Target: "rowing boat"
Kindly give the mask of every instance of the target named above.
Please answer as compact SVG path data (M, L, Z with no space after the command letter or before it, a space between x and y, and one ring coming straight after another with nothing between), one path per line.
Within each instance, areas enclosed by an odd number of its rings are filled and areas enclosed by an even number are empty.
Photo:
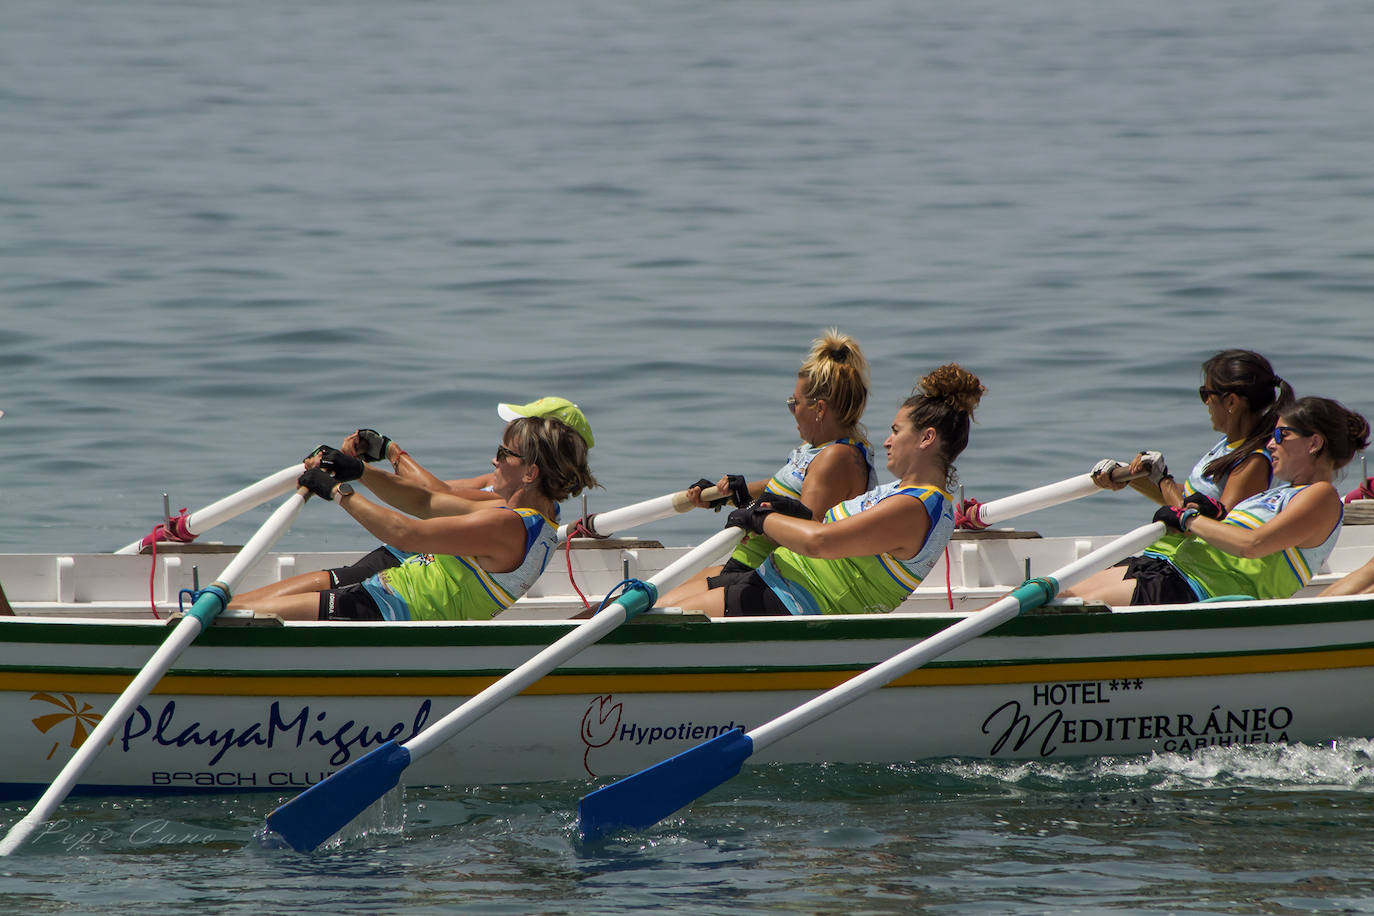
M1224 600L1186 606L1115 609L1062 599L1009 622L768 750L751 762L894 762L945 756L1026 759L1191 751L1200 747L1374 735L1374 714L1365 698L1374 686L1374 597L1318 598L1316 590L1374 555L1374 526L1348 525L1322 574L1300 596L1284 601ZM594 780L631 773L720 733L768 720L949 625L1031 576L1054 569L1108 540L1003 531L961 532L923 586L893 614L814 618L712 620L670 608L652 610L608 635L405 772L411 785ZM495 621L420 623L289 623L245 612L216 619L131 714L86 774L76 791L110 793L265 790L294 795L389 739L406 740L578 625L567 617L581 606L560 554L530 594ZM0 799L40 794L164 638L181 590L215 577L236 548L164 545L155 556L0 554L0 579L18 616L0 618L0 724L8 738L0 757ZM685 552L647 540L575 541L571 563L578 590L598 598L626 578L646 578ZM258 566L243 588L353 559L351 555L275 553Z

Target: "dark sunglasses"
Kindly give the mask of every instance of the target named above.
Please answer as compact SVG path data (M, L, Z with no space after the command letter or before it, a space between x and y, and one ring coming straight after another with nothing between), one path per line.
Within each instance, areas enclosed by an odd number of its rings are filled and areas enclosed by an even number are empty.
M513 457L523 462L526 460L523 456L506 447L503 443L497 446L496 455L496 460L501 461L508 457Z
M1198 394L1201 401L1205 404L1209 396L1223 397L1227 392L1221 390L1213 389L1201 385L1198 389Z
M1285 433L1291 432L1298 437L1308 437L1314 434L1296 427L1286 426L1276 426L1272 434L1271 438L1274 445L1280 445L1286 438Z

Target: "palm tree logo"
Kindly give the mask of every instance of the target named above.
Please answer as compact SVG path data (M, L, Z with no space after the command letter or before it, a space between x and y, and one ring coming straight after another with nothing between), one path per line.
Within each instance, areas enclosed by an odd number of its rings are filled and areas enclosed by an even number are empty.
M31 721L41 733L46 735L53 729L68 721L72 722L73 728L70 746L74 749L79 748L89 736L91 730L103 717L88 703L81 701L79 706L77 700L71 694L62 694L60 699L48 693L40 692L31 696L31 700L42 701L58 707L63 711L41 715ZM58 739L53 745L46 758L50 760L57 751L62 742Z

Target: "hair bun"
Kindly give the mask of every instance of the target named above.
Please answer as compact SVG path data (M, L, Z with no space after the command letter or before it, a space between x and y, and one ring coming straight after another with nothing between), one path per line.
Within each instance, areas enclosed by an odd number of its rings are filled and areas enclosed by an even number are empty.
M956 363L950 363L938 367L920 380L918 387L927 398L943 402L953 409L972 415L987 389L976 376Z

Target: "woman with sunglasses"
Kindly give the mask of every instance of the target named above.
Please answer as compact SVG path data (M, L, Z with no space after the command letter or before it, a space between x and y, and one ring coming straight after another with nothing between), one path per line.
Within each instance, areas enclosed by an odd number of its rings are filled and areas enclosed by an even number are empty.
M1264 448L1282 407L1294 399L1292 387L1275 374L1268 360L1253 350L1231 349L1219 352L1204 362L1198 395L1205 406L1213 429L1223 434L1221 439L1199 459L1182 485L1173 480L1159 452L1142 452L1129 463L1130 470L1148 475L1131 481L1129 485L1164 506L1181 506L1188 495L1200 493L1229 506L1271 487L1272 471L1269 457ZM1114 482L1109 474L1122 464L1106 458L1092 468L1093 481L1101 488L1118 490L1128 484Z
M798 499L818 516L842 501L856 497L879 484L873 451L861 422L869 390L869 368L856 340L832 328L816 339L798 371L793 392L785 402L803 442L772 477L747 483L741 475L723 476L717 485L721 493L730 493L737 507L768 494ZM665 606L710 586L749 576L773 551L777 544L764 534L748 534L723 567L713 567L663 596L659 603ZM689 496L698 507L707 506L699 494L711 483L703 479L687 490ZM725 500L719 500L711 506L718 508Z
M1368 445L1370 429L1365 417L1330 399L1306 397L1284 407L1267 445L1276 478L1288 482L1245 499L1229 509L1204 494L1189 495L1180 507L1164 506L1154 516L1184 538L1168 557L1152 555L1152 550L1092 577L1062 594L1102 601L1110 605L1188 603L1213 597L1240 595L1269 599L1290 597L1306 584L1330 554L1340 530L1344 504L1333 482L1337 471Z
M586 463L591 428L577 429L552 416L520 417L510 422L492 460L491 487L497 500L477 500L433 489L401 475L382 470L340 450L326 448L310 458L300 482L322 498L338 502L350 516L385 543L388 558L373 572L352 583L338 582L326 571L297 578L292 593L271 586L239 596L230 605L294 620L368 620L488 619L511 605L534 584L556 546L558 503L597 484ZM348 482L356 480L387 505L365 499Z
M775 616L828 614L884 613L895 609L925 577L941 555L954 529L952 490L958 485L953 463L967 444L973 412L986 390L976 376L956 364L946 364L928 374L898 410L885 443L888 470L899 478L831 508L820 522L812 520L807 507L785 496L765 497L731 513L728 524L766 535L779 545L756 571L747 576L688 596L678 605L714 616Z

